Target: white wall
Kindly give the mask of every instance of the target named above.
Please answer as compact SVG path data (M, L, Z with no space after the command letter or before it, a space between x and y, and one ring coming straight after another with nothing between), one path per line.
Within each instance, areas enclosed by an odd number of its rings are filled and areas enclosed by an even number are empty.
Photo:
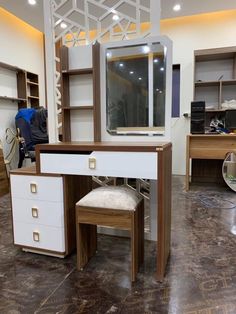
M39 76L39 90L40 104L45 106L45 89L44 66L43 38L43 34L1 8L0 9L0 62L7 63L38 74ZM14 127L14 118L17 112L17 104L10 101L0 100L0 139L4 139L4 134L7 127ZM16 76L14 72L1 69L0 72L0 95L12 97L17 96L16 85ZM4 145L6 151L8 147Z
M190 120L183 117L183 112L190 112L190 104L193 99L193 62L194 50L200 49L215 48L231 46L236 46L236 10L226 11L216 13L204 14L188 17L164 20L161 21L161 35L167 35L173 42L173 64L181 64L180 101L180 118L176 118L172 119L172 132L173 154L173 174L185 174L186 148L186 136L190 131Z

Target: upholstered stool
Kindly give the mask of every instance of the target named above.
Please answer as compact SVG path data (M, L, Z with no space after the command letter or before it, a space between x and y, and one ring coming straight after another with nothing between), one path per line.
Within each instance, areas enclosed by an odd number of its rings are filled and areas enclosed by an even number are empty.
M130 231L131 239L131 280L135 281L139 266L143 263L144 255L144 209L143 200L137 192L123 186L105 186L93 190L76 203L76 220L77 242L77 267L79 271L84 267L97 250L97 225L112 227Z

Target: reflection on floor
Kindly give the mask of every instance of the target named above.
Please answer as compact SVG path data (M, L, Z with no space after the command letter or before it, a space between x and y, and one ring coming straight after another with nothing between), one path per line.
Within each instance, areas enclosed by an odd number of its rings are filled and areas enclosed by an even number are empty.
M10 204L9 195L0 199L0 314L37 313L121 313L220 314L236 314L236 194L225 187L193 187L190 192L186 193L183 188L183 177L173 177L173 184L172 251L166 277L163 283L156 282L154 277L155 261L155 244L145 241L145 264L135 284L131 285L129 278L129 240L119 238L115 241L111 237L101 236L99 240L99 252L82 273L76 270L76 258L75 254L65 259L60 259L22 252L12 244L12 233Z

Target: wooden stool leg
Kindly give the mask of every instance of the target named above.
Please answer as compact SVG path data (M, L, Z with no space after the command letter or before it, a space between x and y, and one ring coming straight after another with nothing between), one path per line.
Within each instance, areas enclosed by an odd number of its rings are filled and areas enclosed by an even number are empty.
M142 200L139 205L137 210L138 218L138 240L139 258L139 262L138 267L139 267L143 264L144 260L144 201Z
M133 283L136 279L136 278L138 271L139 258L138 239L138 226L137 219L138 219L136 211L132 213L131 230L131 280Z
M89 260L95 253L97 249L97 225L83 224L77 222L77 269L80 270L87 264Z

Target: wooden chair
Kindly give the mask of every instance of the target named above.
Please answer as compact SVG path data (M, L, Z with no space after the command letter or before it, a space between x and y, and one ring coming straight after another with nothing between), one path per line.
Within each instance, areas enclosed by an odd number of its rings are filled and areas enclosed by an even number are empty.
M78 270L82 270L89 260L95 253L97 249L97 225L112 227L130 231L131 239L131 280L135 282L138 270L144 259L144 204L143 200L137 192L123 186L105 186L93 190L80 200L76 205L76 222L77 244L77 266Z

